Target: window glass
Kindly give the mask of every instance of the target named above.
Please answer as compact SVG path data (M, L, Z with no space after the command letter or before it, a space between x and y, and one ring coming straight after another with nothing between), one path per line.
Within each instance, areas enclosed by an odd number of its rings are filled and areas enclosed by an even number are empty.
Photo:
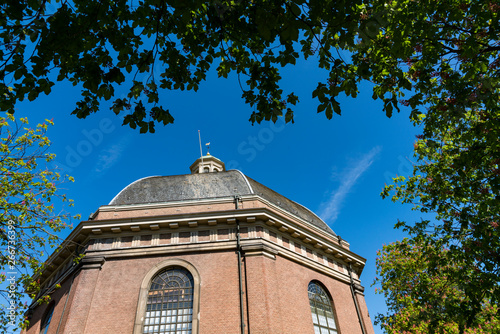
M189 271L179 267L164 270L154 277L149 290L144 323L143 333L169 334L177 333L192 334L193 295L193 278Z
M43 319L41 326L40 334L46 334L48 330L50 324L54 309L54 303L52 303L49 307Z
M308 294L310 303L311 311L315 334L337 334L337 329L336 324L334 318L334 314L332 306L329 298L326 292L321 285L316 282L310 282L308 288Z

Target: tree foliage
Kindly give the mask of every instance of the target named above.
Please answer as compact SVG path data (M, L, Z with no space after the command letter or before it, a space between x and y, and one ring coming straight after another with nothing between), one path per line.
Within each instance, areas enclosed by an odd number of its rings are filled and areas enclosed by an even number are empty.
M295 0L279 1L259 0L250 2L222 0L208 1L159 1L153 0L131 1L120 0L86 1L47 0L6 3L2 5L0 68L0 92L8 97L2 101L1 109L13 112L16 101L25 99L34 100L41 93L49 94L55 81L66 80L82 87L82 96L73 113L81 119L99 110L100 101L114 99L112 109L116 114L126 112L124 123L134 128L139 126L142 132L153 131L156 122L167 124L174 120L158 93L162 90L197 90L211 68L215 67L220 78L237 73L244 100L257 110L250 116L250 121L275 120L283 114L287 121L293 121L293 107L299 99L293 92L284 93L280 86L280 67L295 64L299 57L317 56L319 68L325 69L325 80L317 85L312 94L319 101L318 110L331 119L334 112L341 113L338 95L357 97L359 81L368 80L374 83L373 97L384 101L384 109L389 117L394 109L399 110L398 98L411 89L416 93L401 103L412 107L414 120L420 112L417 107L431 103L440 110L446 107L447 98L460 100L474 94L488 95L495 85L495 78L490 75L498 65L498 3L465 0L425 1L403 1L355 0L343 1ZM115 87L127 83L130 92L123 98L114 98ZM348 50L352 59L343 59L341 50ZM7 89L12 81L15 90Z
M52 252L51 248L58 246L61 240L56 233L66 228L71 217L61 209L61 202L71 201L57 191L57 187L64 179L55 170L47 169L44 165L53 159L55 155L45 152L51 143L45 135L50 120L33 128L27 128L28 122L26 118L20 118L21 125L17 123L12 115L7 114L6 118L0 118L0 272L0 332L6 333L23 324L23 315L27 306L24 302L26 296L25 289L35 295L39 287L31 278L41 271L48 251Z
M7 95L0 103L1 109L13 112L16 101L36 99L40 93L49 94L56 81L67 80L82 87L82 95L73 112L78 117L83 118L98 111L101 101L113 99L112 109L116 114L125 113L124 123L143 132L153 132L156 123L169 124L174 120L158 93L162 90L197 90L211 68L215 68L220 78L233 73L237 75L245 102L256 108L249 119L253 122L274 121L283 114L287 122L293 121L293 107L299 99L293 92L284 92L280 87L280 68L295 63L301 53L306 59L316 53L320 68L327 69L325 81L318 84L312 95L319 100L318 112L325 112L330 119L334 111L340 114L340 106L336 99L340 93L355 97L357 93L357 83L360 79L356 65L342 59L336 50L353 48L358 38L359 19L364 7L360 0L342 2L332 1L233 1L226 0L204 1L131 1L121 0L85 1L47 0L40 1L11 2L2 4L0 68L0 93ZM116 86L123 84L129 87L127 97L114 98ZM13 83L14 90L7 89Z
M446 273L446 280L465 295L456 305L445 303L440 310L444 316L457 321L461 329L477 325L485 305L493 305L498 312L500 297L500 176L499 41L499 4L492 2L458 1L426 2L403 1L388 7L391 13L384 30L366 50L365 55L393 53L398 62L388 77L395 77L400 73L412 81L411 97L400 102L411 107L415 122L423 126L423 133L417 137L414 148L416 161L412 175L407 178L403 176L397 177L394 184L384 187L383 196L391 196L394 201L413 204L416 211L435 214L435 219L414 223L401 221L396 225L409 233L414 243L422 237L431 245L445 248L446 252L426 253L429 263ZM384 276L382 283L384 289L392 289L387 284L399 276ZM385 272L389 264L381 261L378 271ZM447 271L448 264L455 267ZM417 297L410 292L411 299ZM406 66L401 63L406 59Z
M475 279L475 270L462 262L449 262L448 250L427 236L421 236L417 238L408 239L385 246L378 254L377 265L380 269L377 282L381 284L381 293L385 296L390 314L377 316L377 321L387 333L413 333L417 334L440 333L482 333L487 334L500 332L500 319L498 315L498 305L492 305L488 299L484 299L473 324L468 324L466 318L461 317L461 308L471 304L465 291L469 282ZM461 280L456 280L455 275L465 274ZM458 310L451 313L444 310Z
M485 299L498 307L500 299L500 229L499 225L500 213L500 143L499 136L500 114L485 109L464 111L463 117L455 122L434 132L432 137L421 136L415 144L415 155L419 161L414 167L413 175L408 178L401 176L395 179L395 185L386 186L383 196L388 196L392 190L392 200L414 204L414 209L426 213L436 213L436 220L423 220L415 224L400 222L397 226L402 227L415 238L424 236L449 249L440 259L429 253L429 260L437 266L445 266L446 262L463 264L448 275L448 279L457 283L465 281L467 285L463 288L467 297L459 309L446 309L451 314L458 313L471 324L475 321L476 313L481 311Z

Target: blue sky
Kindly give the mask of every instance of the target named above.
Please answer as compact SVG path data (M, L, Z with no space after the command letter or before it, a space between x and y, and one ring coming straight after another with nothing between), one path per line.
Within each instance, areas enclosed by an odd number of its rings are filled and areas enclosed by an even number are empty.
M121 120L109 110L110 103L104 103L98 113L81 120L70 114L81 90L66 83L58 83L50 96L43 96L31 103L23 102L18 105L16 116L28 117L32 125L45 118L54 120L55 124L48 132L57 165L76 179L75 183L65 185L65 192L77 203L71 212L81 214L84 220L100 206L108 204L119 191L133 181L146 176L188 174L190 164L200 156L197 130L201 130L202 143L211 142L210 153L225 162L227 168L239 169L250 177L312 210L322 217L336 233L351 244L351 250L366 258L367 264L361 277L372 322L377 313L386 310L383 297L374 293L375 261L377 251L382 245L403 238L402 232L392 229L398 218L411 221L420 219L408 206L381 199L380 195L383 185L397 175L408 175L411 171L412 149L418 129L410 125L408 110L387 119L380 102L372 100L370 84L363 84L357 99L347 98L341 100L342 116L334 115L333 120L327 120L324 114L316 114L317 103L311 99L311 93L319 80L324 80L324 73L318 70L314 61L301 61L294 67L284 68L282 85L285 91L295 91L301 101L295 109L295 124L286 124L282 121L252 125L248 120L253 109L244 104L236 77L220 80L212 71L197 93L189 92L164 91L160 100L175 118L175 124L164 127L158 126L156 134L141 134L136 130L121 126ZM118 95L127 92L125 85ZM376 333L382 333L377 326Z

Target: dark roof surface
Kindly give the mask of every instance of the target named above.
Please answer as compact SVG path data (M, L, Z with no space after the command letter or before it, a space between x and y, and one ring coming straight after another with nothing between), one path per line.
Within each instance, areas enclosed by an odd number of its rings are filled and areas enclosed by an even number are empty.
M293 214L307 221L317 227L335 236L330 227L311 211L298 203L294 202L236 170L231 170L226 172L163 176L156 176L140 179L132 183L123 189L109 204L114 206L121 205L143 204L208 199L212 199L246 195L258 195L272 203Z

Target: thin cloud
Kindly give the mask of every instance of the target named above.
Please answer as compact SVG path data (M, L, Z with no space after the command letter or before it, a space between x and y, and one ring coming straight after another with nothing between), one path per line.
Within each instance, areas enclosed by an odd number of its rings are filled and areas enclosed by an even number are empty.
M322 204L320 215L323 220L333 223L337 218L340 212L340 210L346 197L358 180L363 174L372 164L376 156L381 152L381 146L376 146L355 163L354 168L347 170L341 173L341 182L338 188L332 192L328 201Z
M93 174L97 174L96 175L105 173L105 172L118 162L129 143L131 139L130 136L124 136L117 142L111 145L104 149L100 152L95 165L93 169Z

